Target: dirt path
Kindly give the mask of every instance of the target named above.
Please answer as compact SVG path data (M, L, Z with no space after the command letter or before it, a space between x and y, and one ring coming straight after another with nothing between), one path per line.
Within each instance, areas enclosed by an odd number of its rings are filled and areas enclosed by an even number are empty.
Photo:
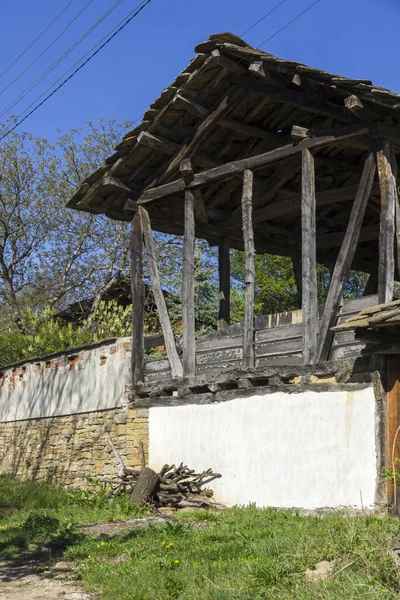
M79 589L76 582L68 580L68 577L73 575L74 569L73 564L67 563L59 563L50 571L41 571L41 565L36 561L30 561L16 564L11 564L4 562L0 562L0 596L1 600L94 600L94 597Z

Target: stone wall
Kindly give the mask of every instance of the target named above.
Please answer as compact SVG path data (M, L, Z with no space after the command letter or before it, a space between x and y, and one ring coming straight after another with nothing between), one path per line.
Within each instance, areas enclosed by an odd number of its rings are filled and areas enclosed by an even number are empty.
M64 485L83 486L87 485L86 475L102 479L115 478L118 468L116 460L107 442L108 433L123 458L126 466L140 467L139 442L143 442L146 457L148 453L148 409L121 409L116 409L47 418L33 419L0 423L0 472L59 483Z

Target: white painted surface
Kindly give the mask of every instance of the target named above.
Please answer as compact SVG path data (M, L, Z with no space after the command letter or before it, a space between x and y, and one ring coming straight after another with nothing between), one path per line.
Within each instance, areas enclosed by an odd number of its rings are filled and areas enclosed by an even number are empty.
M178 464L182 461L198 471L211 467L224 476L211 484L217 499L229 505L255 503L260 506L316 508L345 506L372 507L374 503L376 476L375 421L375 401L373 387L352 392L310 392L287 394L282 392L233 400L219 404L150 408L150 466L156 470L166 463Z
M106 343L100 347L92 348L79 352L68 352L48 360L31 362L16 369L6 371L0 381L0 422L65 415L119 407L124 404L126 387L131 384L130 373L130 360L131 352L127 349L130 344L130 338L121 338L115 342ZM78 359L72 366L67 360L76 355Z

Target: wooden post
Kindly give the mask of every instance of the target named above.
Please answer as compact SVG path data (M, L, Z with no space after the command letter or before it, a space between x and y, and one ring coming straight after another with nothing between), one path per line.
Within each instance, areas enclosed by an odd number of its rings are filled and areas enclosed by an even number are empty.
M218 260L219 280L220 301L219 305L218 326L218 330L223 329L229 325L230 321L230 256L228 239L224 238L219 246Z
M132 379L134 385L144 382L144 299L143 264L143 259L142 255L143 247L142 229L140 216L137 211L132 221L131 232L131 285L132 307L132 346L131 361Z
M317 352L318 310L316 254L316 213L315 178L314 159L309 149L303 149L302 154L302 191L301 210L302 232L302 278L303 282L302 291L302 324L303 346L303 364L315 364Z
M330 284L329 290L321 322L319 338L319 343L318 362L322 362L327 361L333 336L331 328L335 325L342 295L344 284L350 270L355 253L366 208L370 194L376 170L376 166L374 154L371 150L366 160L361 179L353 206L344 239L336 261Z
M299 307L301 307L302 301L302 256L301 247L299 244L295 243L292 250L292 263L295 282L296 284Z
M183 352L183 373L186 377L195 375L195 284L194 261L195 225L194 211L195 201L193 193L187 189L185 190L184 211L184 232L183 255L182 288L182 318L183 334L182 338ZM190 159L182 160L181 167L181 173L185 181L189 182L193 175L193 171Z
M155 253L155 248L150 221L149 214L143 207L139 207L139 213L141 221L148 260L153 293L157 308L163 333L165 346L173 377L183 377L183 368L176 349L175 341L161 284Z
M378 290L378 302L383 303L392 301L393 297L394 273L394 250L395 228L395 215L397 199L395 156L394 151L393 142L387 139L378 140L377 162L381 194L381 213L380 224L379 247Z
M244 243L245 263L245 300L243 330L243 363L244 367L251 368L255 366L254 335L254 308L255 286L255 259L254 236L252 221L253 180L253 172L249 170L245 170L243 180L242 207L242 226Z

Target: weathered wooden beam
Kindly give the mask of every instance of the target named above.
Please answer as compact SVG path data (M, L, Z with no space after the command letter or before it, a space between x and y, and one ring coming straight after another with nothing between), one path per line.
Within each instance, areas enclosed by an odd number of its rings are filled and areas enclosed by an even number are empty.
M315 363L317 354L318 314L317 281L316 252L316 212L315 179L314 159L309 149L304 149L302 156L302 195L301 204L302 242L302 329L303 363L307 365Z
M350 125L349 127L328 132L326 136L307 138L298 143L289 144L261 154L229 162L221 166L204 171L195 175L192 181L189 185L189 189L193 189L204 186L227 179L234 175L241 173L246 169L255 170L280 161L301 152L305 147L309 149L323 147L339 140L345 140L357 136L361 133L365 132L365 128L356 129ZM145 190L137 199L138 204L144 204L169 196L182 192L187 186L182 178L172 182Z
M220 295L218 321L218 330L222 330L230 324L230 253L229 242L227 238L223 238L219 246L218 251L219 289Z
M345 281L349 273L356 250L361 230L361 227L371 190L372 185L376 170L375 154L371 151L366 159L357 194L353 204L351 213L347 228L339 254L336 261L322 318L320 328L318 358L318 362L322 362L327 361L333 337L333 333L330 328L335 325L342 296Z
M195 375L195 276L194 263L195 257L194 253L195 247L195 203L194 196L191 190L185 190L184 213L184 231L183 254L182 285L182 322L183 332L182 336L183 354L183 372L185 377ZM181 162L181 172L185 180L189 181L193 176L190 159Z
M267 130L232 118L223 118L218 121L218 125L222 127L250 137L254 137L267 140L275 140L279 138L276 133Z
M157 264L154 241L152 233L149 215L143 207L139 207L139 213L141 220L150 273L152 290L160 320L163 333L165 346L173 377L183 377L183 371L182 364L177 353L175 341L162 288L161 281Z
M377 161L379 179L381 190L381 210L379 244L378 294L379 303L391 302L393 298L394 274L395 269L394 252L395 226L395 214L397 198L396 175L394 172L394 153L393 142L387 139L378 140Z
M163 184L179 167L182 160L194 154L199 144L212 129L213 125L226 113L234 107L243 96L243 92L240 88L234 87L223 99L212 112L211 112L204 118L193 132L191 132L185 143L179 149L166 166L163 171L156 179L158 185Z
M132 307L132 341L131 366L133 385L143 383L144 379L144 301L143 262L143 236L141 220L138 211L134 216L131 227L131 285Z
M282 86L276 85L272 85L263 81L266 76L261 62L254 62L249 67L249 72L260 78L259 80L251 78L235 78L235 82L239 85L241 85L247 89L289 105L300 108L326 116L344 122L355 123L358 119L345 108L323 100L319 97L308 93L304 94L299 92L290 90Z
M317 248L330 247L340 245L344 242L347 232L335 232L321 235L317 237ZM370 226L367 226L361 229L358 238L359 242L374 240L379 238L379 225L374 225Z
M245 170L243 178L242 209L242 225L244 245L245 263L245 293L244 310L243 333L243 366L246 368L253 368L255 364L254 331L254 309L255 287L255 259L254 236L252 221L253 180L253 173L249 170Z
M299 306L301 307L302 301L302 287L303 289L302 282L302 255L301 246L295 242L292 247L292 262L293 270L297 291L298 298L299 302Z
M217 64L239 76L247 75L247 70L246 66L242 64L238 61L233 60L225 55L220 51L220 50L216 49L211 52L211 54L214 60Z
M202 223L208 223L209 221L207 210L202 196L202 191L199 189L193 191L195 216L198 221Z

